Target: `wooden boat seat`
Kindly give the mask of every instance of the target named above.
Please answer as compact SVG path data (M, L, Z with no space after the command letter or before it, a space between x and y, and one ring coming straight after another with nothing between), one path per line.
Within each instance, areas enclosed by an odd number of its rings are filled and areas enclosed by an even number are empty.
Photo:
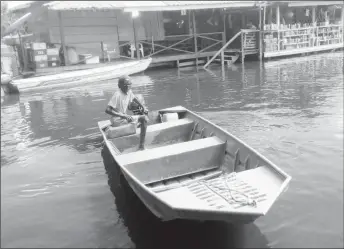
M117 162L131 172L136 177L145 184L161 180L168 178L175 177L189 173L196 172L201 170L212 169L216 166L220 166L225 150L225 142L214 136L212 137L204 138L155 148L148 150L129 153L118 156Z
M186 141L191 133L193 127L194 121L190 119L179 119L179 120L161 123L150 125L147 127L145 144L147 148L153 147L160 144L169 143L181 142ZM127 136L112 139L112 141L116 147L120 149L122 153L127 153L126 151L130 149L134 149L138 146L140 138L140 128L138 128L135 134Z

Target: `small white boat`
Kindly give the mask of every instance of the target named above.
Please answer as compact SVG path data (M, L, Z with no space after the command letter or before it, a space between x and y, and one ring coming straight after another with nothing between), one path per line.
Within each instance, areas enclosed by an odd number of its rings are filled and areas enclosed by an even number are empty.
M137 151L140 130L138 128L135 134L109 139L103 129L109 125L109 121L99 121L98 125L106 145L116 162L121 172L133 190L150 211L162 220L184 219L205 221L210 220L218 220L236 223L249 223L266 214L281 194L286 190L291 177L259 153L228 132L189 110L179 106L158 111L147 128L146 139L146 151ZM164 115L175 115L175 120L166 122Z
M149 66L153 58L147 58L147 59L128 61L113 65L104 65L103 67L67 72L44 76L23 79L13 80L11 83L17 88L20 93L23 92L33 91L45 89L50 89L57 88L63 86L72 86L72 87L80 85L118 78L122 75L130 75L142 72L146 70Z

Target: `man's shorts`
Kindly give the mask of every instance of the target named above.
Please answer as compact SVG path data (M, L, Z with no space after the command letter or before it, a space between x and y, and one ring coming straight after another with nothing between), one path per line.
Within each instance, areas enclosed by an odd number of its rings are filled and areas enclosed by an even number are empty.
M117 117L111 117L110 119L112 128L113 127L117 127L130 123L135 123L138 128L140 124L138 121L138 118L142 115L134 115L130 117L134 118L132 122L128 122L126 119L122 119ZM145 117L147 123L149 120L148 118L145 114L144 118Z

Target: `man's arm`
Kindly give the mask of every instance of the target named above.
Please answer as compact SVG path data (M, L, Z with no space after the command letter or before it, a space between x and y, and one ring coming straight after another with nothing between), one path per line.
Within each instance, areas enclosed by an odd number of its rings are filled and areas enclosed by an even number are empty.
M105 111L105 113L106 113L112 116L120 117L120 118L128 120L128 122L131 122L133 120L131 116L125 114L118 111L114 108L112 106L108 105Z

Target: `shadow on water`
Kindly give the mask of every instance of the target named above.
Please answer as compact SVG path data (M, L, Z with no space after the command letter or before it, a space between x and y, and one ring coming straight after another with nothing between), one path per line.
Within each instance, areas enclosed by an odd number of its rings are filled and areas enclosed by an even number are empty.
M17 95L7 95L3 96L3 103L2 101L1 106L8 106L16 104L19 102L20 98L19 94L15 94Z
M115 198L115 203L119 214L122 219L124 224L128 229L128 233L132 241L136 246L136 248L143 248L147 247L154 248L179 248L183 247L198 248L269 248L267 239L255 224L241 225L234 225L222 222L203 222L181 220L162 222L150 212L132 190L125 179L120 172L119 169L106 146L104 146L101 153L108 178L108 184Z

